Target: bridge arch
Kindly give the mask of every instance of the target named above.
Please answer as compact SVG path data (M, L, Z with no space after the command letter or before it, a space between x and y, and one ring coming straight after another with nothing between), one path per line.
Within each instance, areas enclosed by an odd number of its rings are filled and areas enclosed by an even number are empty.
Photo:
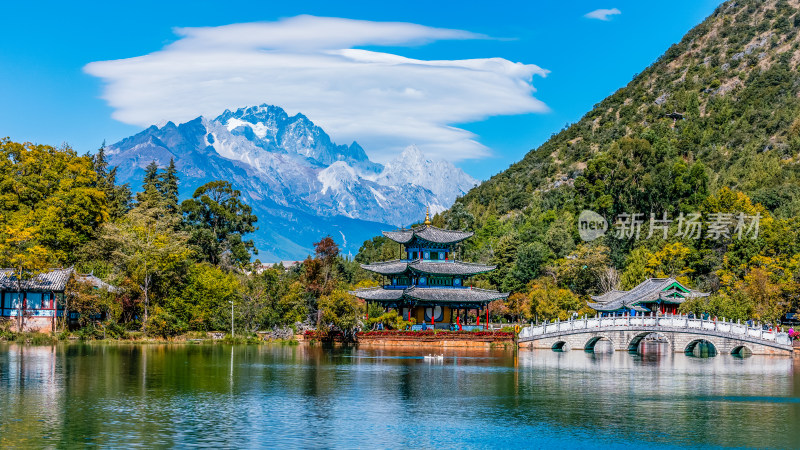
M597 336L593 336L588 339L584 345L584 350L587 351L594 352L595 348L595 345L599 342L604 340L610 342L613 350L617 349L616 348L614 341L607 337L608 336L601 335Z
M634 352L638 351L639 344L648 336L652 335L656 335L663 338L667 341L671 349L672 345L671 340L663 333L656 331L645 331L634 335L628 343L627 348L628 351Z
M558 352L562 352L571 350L569 345L566 341L560 340L554 343L551 347L552 350Z
M697 353L700 353L700 356L707 356L709 357L716 356L718 352L718 346L707 338L696 338L689 342L683 352L688 355L693 356Z
M737 346L732 349L731 354L738 357L745 358L751 356L752 356L753 353L751 348L743 344Z

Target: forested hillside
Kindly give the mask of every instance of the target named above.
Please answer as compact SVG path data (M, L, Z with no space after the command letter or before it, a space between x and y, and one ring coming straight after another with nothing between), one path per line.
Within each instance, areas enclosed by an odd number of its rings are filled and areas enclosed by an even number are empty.
M649 276L677 275L694 287L715 293L708 304L691 304L684 308L706 309L728 317L756 316L772 320L782 311L797 307L799 274L800 158L800 16L797 0L739 0L727 2L624 87L595 106L580 121L565 128L509 168L468 193L437 220L439 224L472 229L477 233L464 250L467 259L499 264L499 269L481 281L518 294L506 307L540 317L564 316L581 308L588 294L599 293L618 286L627 290ZM706 222L700 240L677 235L677 216L697 212L704 218L761 215L758 239L712 238ZM604 216L612 226L604 238L586 243L579 238L577 215L586 208ZM615 219L622 213L643 213L643 232L639 239L613 237ZM650 213L673 220L666 240L660 232L647 239ZM561 297L554 298L550 284L558 287Z

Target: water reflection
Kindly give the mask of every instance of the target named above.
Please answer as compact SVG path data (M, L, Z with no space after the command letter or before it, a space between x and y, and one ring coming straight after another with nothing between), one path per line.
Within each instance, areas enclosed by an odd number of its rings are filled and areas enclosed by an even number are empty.
M82 446L90 444L114 447L234 446L239 447L337 447L459 446L481 447L560 446L613 446L637 448L645 441L652 446L711 446L800 447L800 437L795 433L800 421L800 359L756 356L741 360L725 354L712 358L694 358L665 351L662 343L644 340L636 353L606 351L600 346L595 352L535 350L442 350L443 359L424 359L431 350L374 348L326 348L302 346L100 345L62 345L54 347L0 346L0 447Z

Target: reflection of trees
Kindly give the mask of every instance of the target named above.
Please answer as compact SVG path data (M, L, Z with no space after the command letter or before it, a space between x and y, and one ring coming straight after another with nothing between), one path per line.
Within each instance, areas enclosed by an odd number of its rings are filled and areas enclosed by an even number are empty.
M784 358L767 358L740 360L723 357L704 359L688 358L683 355L667 354L656 360L621 352L610 355L592 355L581 352L551 353L521 351L520 408L538 412L533 422L527 415L520 422L535 425L538 420L556 427L576 427L605 436L611 431L626 440L640 439L652 442L680 442L693 445L704 443L731 446L787 445L790 438L781 432L787 421L785 414L790 406L766 403L764 399L787 396L791 360Z
M92 443L116 448L134 442L145 447L192 445L291 446L363 446L366 442L381 446L446 446L460 442L545 443L541 439L570 437L599 445L616 441L702 445L799 447L798 438L781 430L800 421L798 403L770 401L789 395L800 398L800 377L791 377L792 368L800 374L800 360L754 356L743 360L725 355L702 360L669 353L654 360L626 352L591 354L583 352L454 350L444 349L445 361L430 362L417 358L430 350L380 348L325 348L320 346L126 345L95 345L40 347L0 346L0 448L41 445L41 436L49 436L56 446L75 447Z

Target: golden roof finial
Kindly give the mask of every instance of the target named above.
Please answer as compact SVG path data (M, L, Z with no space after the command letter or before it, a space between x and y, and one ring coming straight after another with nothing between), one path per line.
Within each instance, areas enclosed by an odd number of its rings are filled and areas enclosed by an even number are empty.
M424 224L425 225L431 225L431 223L429 213L429 207L426 207L426 218Z

